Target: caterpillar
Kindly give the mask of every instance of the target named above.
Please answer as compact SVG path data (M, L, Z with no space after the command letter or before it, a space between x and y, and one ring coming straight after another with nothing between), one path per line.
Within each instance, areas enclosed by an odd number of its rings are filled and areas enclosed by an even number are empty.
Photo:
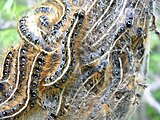
M65 0L47 0L47 1L33 8L30 14L27 14L18 20L17 28L22 41L16 46L9 50L3 61L3 65L0 82L0 119L20 119L24 117L25 119L29 116L37 117L34 109L38 109L38 113L42 113L38 118L42 116L43 113L49 115L44 119L75 119L79 120L90 119L117 119L124 120L132 104L134 106L138 99L131 101L135 98L140 98L145 88L143 82L145 83L146 68L145 64L148 58L148 51L147 46L149 43L148 36L150 4L151 4L150 0L141 1L143 0L94 0L90 1Z

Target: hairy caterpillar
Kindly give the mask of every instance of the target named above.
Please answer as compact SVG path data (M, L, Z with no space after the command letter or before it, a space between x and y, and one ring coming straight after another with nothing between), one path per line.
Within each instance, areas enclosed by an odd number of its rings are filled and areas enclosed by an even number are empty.
M21 18L18 22L18 31L22 40L17 47L13 47L7 54L4 60L2 76L0 82L0 119L17 119L18 116L27 118L26 114L28 114L35 109L40 108L40 112L48 114L48 119L76 119L80 120L91 119L118 119L123 120L130 108L130 104L138 103L132 101L136 96L140 96L144 89L142 85L145 80L146 62L148 54L148 50L146 46L149 44L148 35L150 8L149 10L150 0L141 1L143 0L90 0L83 1L72 0L48 0L35 8L31 13ZM33 111L32 116L36 116Z

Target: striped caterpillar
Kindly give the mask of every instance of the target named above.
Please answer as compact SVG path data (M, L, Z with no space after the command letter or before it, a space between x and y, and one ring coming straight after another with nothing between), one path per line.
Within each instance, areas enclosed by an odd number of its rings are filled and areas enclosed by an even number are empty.
M149 8L150 0L122 0L95 0L91 1L65 0L48 0L35 8L32 13L21 18L18 22L18 31L21 38L21 41L18 46L11 49L7 54L3 63L3 67L2 76L0 80L0 119L23 119L21 118L29 119L29 115L40 118L47 113L46 119L50 120L51 119L75 119L80 120L91 119L95 119L99 120L104 119L118 119L122 120L126 118L131 105L134 105L132 99L144 91L146 71L146 62L148 54L147 46L149 45L148 37L147 37L149 25ZM41 116L36 116L34 109L37 109Z

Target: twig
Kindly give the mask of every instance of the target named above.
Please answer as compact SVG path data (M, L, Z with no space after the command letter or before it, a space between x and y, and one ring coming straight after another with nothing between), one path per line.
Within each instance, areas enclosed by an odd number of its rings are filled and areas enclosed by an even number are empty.
M151 19L151 23L150 30L153 31L160 39L160 33L157 29L156 22L155 23L156 19L155 15L151 12L150 12L152 20Z
M158 75L151 75L151 78L155 81L151 84L150 85L148 88L150 92L156 91L156 90L160 89L160 76Z
M10 28L16 28L16 22L12 21L6 21L2 19L0 19L0 30L2 30Z
M157 102L151 94L151 92L156 90L159 89L160 89L160 81L158 76L154 75L154 82L148 87L144 93L144 100L152 107L160 114L160 103Z

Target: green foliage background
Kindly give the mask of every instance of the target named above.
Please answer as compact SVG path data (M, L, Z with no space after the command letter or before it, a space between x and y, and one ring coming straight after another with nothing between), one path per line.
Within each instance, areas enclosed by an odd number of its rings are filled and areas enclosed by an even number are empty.
M21 15L22 17L23 15L29 8L27 0L26 1L18 0L0 0L0 40L0 54L4 55L9 47L12 46L16 45L16 44L20 39L18 32L17 33L16 23ZM151 49L149 63L149 76L152 75L156 75L160 76L160 39L154 32L150 32ZM156 110L146 103L145 104L145 108L146 108L145 112L146 118L149 120L160 120L160 115ZM153 97L160 103L160 89L152 93ZM148 81L146 82L151 83L153 82L153 81L152 77L149 77ZM12 23L12 22L14 23L5 28L3 28L3 25ZM157 20L156 23L157 25L160 26L160 21ZM1 55L0 57L0 61L2 61L3 57ZM139 118L138 116L138 120L141 120L140 116ZM140 108L140 112L142 109L144 108ZM37 2L39 2L39 1L35 1ZM158 26L158 29L160 28ZM134 120L134 118L131 119ZM31 4L30 7L32 6ZM34 0L33 1L35 2ZM160 80L160 77L159 78ZM139 114L138 115L139 117Z

